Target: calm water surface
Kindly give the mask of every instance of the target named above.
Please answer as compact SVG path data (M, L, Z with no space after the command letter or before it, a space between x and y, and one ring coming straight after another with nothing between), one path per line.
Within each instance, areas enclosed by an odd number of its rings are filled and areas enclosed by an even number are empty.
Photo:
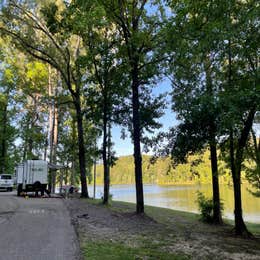
M144 190L145 204L148 205L161 207L191 212L198 212L198 208L196 202L196 193L198 190L202 192L207 196L211 196L211 185L184 185L186 186L176 185L163 186L155 185L144 185ZM260 223L260 199L253 196L248 192L246 187L242 185L242 197L243 213L245 221L257 223ZM135 202L136 199L135 194L135 185L112 185L110 193L113 194L113 200L129 202ZM221 198L224 203L224 217L231 219L233 219L233 209L234 205L233 194L233 189L227 185L220 185ZM96 189L96 198L100 198L103 193L103 187L98 185ZM93 196L93 186L89 187L90 196Z

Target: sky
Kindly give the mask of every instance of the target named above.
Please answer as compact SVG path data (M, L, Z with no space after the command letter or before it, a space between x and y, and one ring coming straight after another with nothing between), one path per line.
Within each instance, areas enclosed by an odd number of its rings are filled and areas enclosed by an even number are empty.
M123 140L119 137L121 137L121 129L123 129L119 126L113 126L112 129L112 140L114 144L113 150L114 149L117 157L118 156L133 155L133 145L130 140L131 139L127 138ZM176 116L175 116L174 112L171 111L170 106L169 104L166 110L165 108L165 115L161 117L159 121L162 125L161 129L158 130L162 131L166 131L171 127L177 124ZM157 96L158 95L165 92L169 92L171 91L171 87L169 79L165 79L159 83L158 84L153 90L153 94ZM170 102L170 97L168 99Z
M118 156L133 155L134 149L133 145L130 140L131 139L127 138L123 140L119 137L121 137L121 129L123 129L119 126L113 126L112 129L112 141L114 144L113 150L114 149L117 157ZM177 123L176 116L173 111L171 111L170 105L169 103L168 107L169 108L165 109L165 114L158 121L162 124L162 128L158 130L162 131L166 131L171 127L175 126ZM165 78L153 89L153 94L156 96L162 93L169 92L171 91L171 84L169 79ZM158 11L156 7L152 5L147 5L146 8L149 14L155 14L157 10ZM166 14L169 15L173 12L169 11L166 7ZM168 96L167 99L170 104L171 98Z

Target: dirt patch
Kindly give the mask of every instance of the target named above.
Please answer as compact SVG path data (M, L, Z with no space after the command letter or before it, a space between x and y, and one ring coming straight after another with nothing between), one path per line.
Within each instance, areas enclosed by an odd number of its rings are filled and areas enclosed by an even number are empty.
M185 255L192 259L260 259L260 242L259 238L248 240L235 237L232 232L232 227L228 225L224 225L220 227L204 224L196 219L192 219L176 214L172 214L159 208L155 215L148 211L148 215L135 215L133 207L120 203L113 203L113 207L106 207L100 204L97 204L85 199L72 198L64 201L71 214L72 222L75 226L81 241L105 241L118 242L133 248L148 246L171 253ZM161 214L162 218L156 219Z

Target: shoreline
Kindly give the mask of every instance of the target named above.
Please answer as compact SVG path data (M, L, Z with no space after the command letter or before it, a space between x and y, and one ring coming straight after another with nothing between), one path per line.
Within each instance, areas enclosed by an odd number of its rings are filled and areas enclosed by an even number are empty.
M252 240L245 239L235 236L233 232L233 227L228 220L224 225L218 226L203 223L199 219L199 215L197 214L169 209L150 206L146 206L144 215L135 215L135 204L131 203L112 201L110 205L106 206L102 205L100 200L72 198L65 200L65 203L71 214L72 222L77 230L82 255L82 259L102 259L105 255L107 259L216 259L259 259L260 251L260 224L248 224L249 230L254 234L256 238Z

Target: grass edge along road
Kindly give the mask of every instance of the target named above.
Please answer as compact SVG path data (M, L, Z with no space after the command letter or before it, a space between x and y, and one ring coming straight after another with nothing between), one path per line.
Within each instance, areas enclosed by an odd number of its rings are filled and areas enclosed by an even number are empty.
M199 219L199 215L197 214L150 206L145 207L145 214L141 216L134 215L135 204L123 202L113 201L110 205L106 207L102 205L100 200L84 199L77 199L73 198L66 201L69 209L70 209L78 232L83 259L99 260L120 259L178 259L221 259L260 259L256 256L260 254L260 224L247 223L249 230L255 235L256 239L247 240L234 236L233 229L233 222L229 220L225 220L224 226L216 226L202 223Z

